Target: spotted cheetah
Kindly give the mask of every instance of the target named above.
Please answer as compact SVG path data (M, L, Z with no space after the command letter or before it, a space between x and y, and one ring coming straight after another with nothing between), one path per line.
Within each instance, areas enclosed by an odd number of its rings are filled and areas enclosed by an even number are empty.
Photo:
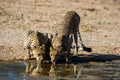
M26 35L25 39L24 40L24 45L25 47L28 51L28 55L27 59L30 59L31 58L31 54L32 55L38 60L42 61L43 60L45 56L49 56L49 53L51 45L51 38L52 34L45 33L41 33L37 31L35 31L29 30Z
M63 28L61 33L60 34L56 34L52 41L53 48L49 49L51 50L50 52L51 60L54 64L56 62L59 57L60 54L61 56L61 53L66 53L67 57L69 60L69 56L70 54L67 53L71 53L70 52L71 48L74 48L75 50L74 55L77 55L78 54L78 50L84 50L85 47L84 47L80 34L79 30L80 16L74 11L68 11L65 16L64 19L63 24Z

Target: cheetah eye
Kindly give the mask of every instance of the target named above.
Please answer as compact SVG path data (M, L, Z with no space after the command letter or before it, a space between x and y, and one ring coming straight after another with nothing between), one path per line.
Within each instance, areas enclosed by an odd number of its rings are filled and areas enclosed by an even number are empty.
M43 54L38 54L38 56L41 56Z
M51 56L54 56L54 54L51 54Z
M52 57L52 54L51 55Z
M36 48L35 44L34 47L35 48Z

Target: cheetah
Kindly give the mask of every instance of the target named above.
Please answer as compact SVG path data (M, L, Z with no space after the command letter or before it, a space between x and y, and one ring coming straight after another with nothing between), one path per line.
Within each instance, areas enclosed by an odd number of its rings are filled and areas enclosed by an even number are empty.
M74 48L75 52L74 50L74 55L77 55L78 54L78 50L83 50L85 49L85 45L84 47L80 34L79 30L80 16L74 11L68 11L65 16L64 19L63 24L63 28L61 33L59 35L58 32L55 36L54 38L53 36L53 40L52 42L53 48L49 49L51 50L50 53L51 60L53 63L57 63L56 62L59 57L60 54L61 56L61 53L67 53L66 55L67 55L69 61L69 55L71 54L67 54L70 53L71 48Z
M49 53L51 45L51 39L50 39L52 35L52 34L45 33L41 33L37 31L35 31L29 30L27 34L26 35L25 39L24 40L24 45L25 47L28 51L28 55L27 59L30 59L33 54L33 57L37 58L35 59L38 60L41 62L44 58L45 56L49 56Z
M32 52L34 49L38 51L36 52L41 51L39 49L41 48L38 48L39 44L39 42L37 36L37 31L35 31L29 30L26 34L25 38L24 39L24 45L26 50L27 48L28 53L28 57L25 59L30 59L33 54ZM35 52L35 51L34 50L34 52Z

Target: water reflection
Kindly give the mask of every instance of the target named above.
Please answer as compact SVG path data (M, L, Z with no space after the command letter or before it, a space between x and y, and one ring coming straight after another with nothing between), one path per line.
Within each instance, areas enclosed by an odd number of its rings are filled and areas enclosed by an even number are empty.
M75 77L76 74L75 74L77 70L74 66L76 66L77 65L73 65L73 66L68 64L59 64L55 65L51 64L40 64L35 61L27 61L25 62L26 66L25 73L25 78L26 76L30 76L34 77L32 76L37 77L35 76L39 77L37 76L41 77L45 77L56 78L64 78L62 77L70 78ZM73 70L74 69L76 70Z
M108 62L91 62L87 63L71 64L58 64L54 65L46 63L42 64L38 64L36 61L32 60L24 62L7 63L0 63L0 79L3 80L120 80L120 60L116 61Z
M26 64L25 75L26 76L35 76L33 77L40 76L51 76L55 77L55 66L54 66L50 64L40 64L35 61L26 61L25 64Z
M25 76L29 76L36 77L45 78L45 77L49 79L68 79L73 80L71 79L76 80L83 79L88 80L92 80L107 79L120 79L119 74L120 76L120 64L119 60L118 62L111 62L113 63L109 62L104 63L98 62L92 62L80 64L59 64L55 65L49 64L38 64L37 62L33 61L27 61L26 64Z

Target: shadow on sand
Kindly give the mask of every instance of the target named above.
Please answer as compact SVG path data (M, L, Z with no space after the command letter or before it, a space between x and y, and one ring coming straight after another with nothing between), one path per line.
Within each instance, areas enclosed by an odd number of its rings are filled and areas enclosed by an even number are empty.
M80 54L76 56L72 55L71 56L70 58L71 62L69 63L84 63L93 61L96 62L103 62L115 60L120 60L120 56L119 55L111 54L103 54L94 53L90 54ZM65 57L63 54L58 61L58 63L64 63L65 61Z
M115 60L120 60L120 55L110 54L104 53L106 54L100 53L102 54L98 53L84 54L73 55L73 53L71 53L70 57L68 62L66 62L66 55L62 54L64 55L61 55L57 61L57 64L66 63L70 63L71 65L71 63L75 64L80 63L95 62L103 62ZM50 61L50 57L48 57L48 59L43 60L43 63L50 63L49 59ZM30 60L34 60L36 58L33 58Z
M93 53L88 55L84 54L81 54L77 56L72 56L71 59L72 62L75 63L89 62L93 61L98 62L103 62L115 60L119 60L120 58L120 56L112 54L103 54Z

